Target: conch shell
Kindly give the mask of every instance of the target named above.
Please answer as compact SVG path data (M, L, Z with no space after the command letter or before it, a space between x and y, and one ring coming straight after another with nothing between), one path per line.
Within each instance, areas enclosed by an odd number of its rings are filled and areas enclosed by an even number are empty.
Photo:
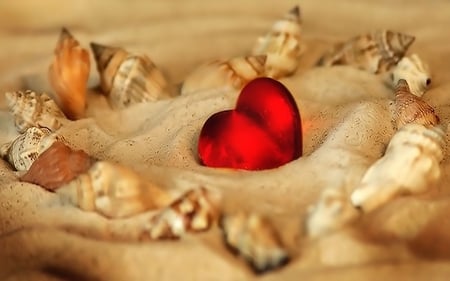
M121 109L136 103L150 102L165 98L172 97L170 86L162 73L156 66L147 56L131 54L122 48L104 46L96 43L91 43L91 47L97 64L97 68L100 75L101 87L103 91L108 97L111 104L114 108Z
M86 97L87 85L90 69L90 61L88 51L80 46L78 41L71 35L67 29L62 28L59 39L54 52L55 54L51 65L50 65L48 74L50 82L54 90L57 103L68 118L73 120L83 118L86 105Z
M393 85L397 85L400 79L405 79L410 87L411 93L419 97L421 97L427 89L431 83L431 76L428 65L420 59L420 58L416 53L408 57L403 57L400 61L394 68L392 72L392 81Z
M415 39L416 37L388 30L380 30L368 34L355 37L344 43L340 43L336 45L328 52L322 56L317 65L325 66L340 65L351 65L374 74L384 73L388 71L398 63L403 57Z
M181 92L182 95L193 93L197 91L227 87L238 90L242 89L248 82L258 77L264 76L265 71L266 55L260 55L256 56L236 57L229 60L215 60L200 66L189 75L185 80L182 87Z
M221 225L224 236L224 240L229 247L234 250L248 262L256 273L262 273L276 268L286 264L289 260L289 255L282 244L278 233L275 227L266 219L256 214L238 213L234 214L226 214L221 217Z
M156 209L167 206L170 202L170 196L160 187L146 180L140 176L134 171L123 166L105 161L98 161L85 173L81 174L69 183L59 188L58 192L69 194L71 200L79 206L83 210L96 212L107 217L114 218L119 218L126 217L141 213L147 210Z
M18 132L21 133L25 132L29 127L44 127L54 131L60 128L62 125L60 118L65 118L64 114L50 97L44 93L39 94L29 90L24 92L20 91L12 92L8 92L5 94L9 110L13 114L15 121L15 125Z
M82 173L85 173L91 166L94 160L86 153L81 150L75 151L60 141L56 141L35 160L28 171L21 177L21 181L27 182L39 185L48 190L54 190L65 184L66 184Z
M298 66L298 60L300 56L304 51L304 47L301 42L301 26L300 11L298 6L295 6L281 19L275 22L268 33L265 36L259 37L251 52L252 55L267 55L267 59L265 67L265 72L267 76L277 79L283 77L288 76L295 72Z
M30 168L35 160L55 142L62 139L47 128L30 127L24 133L20 135L12 142L4 144L0 149L1 157L6 159L17 171L25 171Z
M436 126L439 122L439 117L435 113L434 109L428 104L419 97L412 94L409 88L408 84L405 79L400 79L395 89L396 122L397 128L400 128L406 124L411 123L415 123L423 125L429 127Z
M191 190L187 192L168 206L162 210L145 225L145 229L140 239L146 238L155 239L176 239L181 237L188 232L200 232L208 230L217 223L219 215L220 196L202 187Z

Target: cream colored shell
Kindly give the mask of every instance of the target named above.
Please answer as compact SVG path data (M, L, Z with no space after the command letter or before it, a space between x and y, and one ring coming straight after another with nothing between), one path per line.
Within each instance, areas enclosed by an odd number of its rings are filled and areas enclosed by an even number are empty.
M412 94L421 97L428 88L431 82L431 76L429 68L427 64L421 60L417 54L413 54L408 57L403 57L399 62L394 68L392 72L392 84L395 86L402 79L406 80L408 84Z
M25 132L29 127L44 127L54 131L58 129L62 126L60 119L65 117L64 113L59 108L56 104L47 94L43 93L39 94L28 90L24 92L20 91L6 93L7 104L10 111L14 117L17 130L21 133Z

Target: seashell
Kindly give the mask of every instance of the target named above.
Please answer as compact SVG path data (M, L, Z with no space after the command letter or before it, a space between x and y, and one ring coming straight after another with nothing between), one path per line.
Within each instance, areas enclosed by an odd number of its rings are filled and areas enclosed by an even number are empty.
M60 128L62 124L59 118L65 118L64 114L50 97L44 93L39 94L29 90L24 92L20 91L5 93L9 110L13 115L15 119L15 126L19 133L24 133L29 127L44 127L54 131Z
M6 159L17 171L25 171L30 168L35 160L55 142L62 139L62 138L53 133L48 128L42 128L32 127L27 129L24 133L20 135L12 142L4 144L0 149L1 157Z
M100 75L101 87L104 93L107 95L112 106L119 109L138 103L151 102L161 99L171 97L172 95L168 82L162 73L150 59L144 55L131 54L122 48L104 46L96 43L91 43L91 47L97 64L97 68Z
M421 97L427 89L431 83L431 76L428 65L421 60L418 55L414 54L409 57L403 57L400 61L394 68L392 72L392 82L394 86L397 85L400 79L405 79L408 84L412 94Z
M78 41L71 35L67 29L63 28L56 46L53 60L49 68L48 76L51 84L55 92L56 103L60 106L65 115L72 120L79 119L83 117L86 106L86 97L87 85L90 69L90 61L88 51L80 46Z
M368 71L371 73L377 74L386 72L396 65L405 54L410 46L414 41L416 37L400 33L387 30L381 30L355 37L344 43L337 44L329 51L322 56L317 65L325 66L342 65L351 65L359 69Z
M287 263L289 259L289 254L282 244L276 229L269 221L256 214L236 213L238 214L231 214L223 215L220 222L226 244L246 260L251 266L256 273L262 273L279 267Z
M376 209L401 194L416 194L424 192L431 188L436 181L440 178L441 172L439 164L443 159L443 149L445 145L445 133L441 126L429 128L420 124L410 123L403 126L392 138L383 157L377 161L367 170L360 183L356 188L351 195L351 200L353 205L367 212Z
M439 117L435 113L434 109L427 103L420 98L412 94L409 88L408 84L405 79L400 79L396 87L395 92L395 116L397 128L400 128L406 124L410 123L414 123L423 125L427 127L434 126L439 123Z
M270 30L266 35L259 37L251 52L252 55L267 55L267 60L265 66L265 72L267 76L277 79L294 73L298 66L298 59L305 49L303 44L301 42L301 26L300 11L298 6L294 6L285 16L274 23Z
M94 211L109 218L120 218L134 215L150 209L155 209L167 206L170 202L170 197L161 187L149 182L140 176L135 172L123 166L105 161L98 161L90 167L87 172L79 175L73 180L60 188L59 191L71 194L71 200L75 202L81 209L88 211Z
M66 184L82 173L86 173L93 163L93 159L85 152L81 150L75 151L60 141L56 141L35 160L27 172L21 177L21 181L27 182L39 185L48 190L54 190L65 184Z
M155 216L151 218L140 238L161 239L176 239L181 237L188 232L200 232L208 230L217 222L219 215L219 205L220 197L203 187L188 191Z
M236 57L229 60L215 60L200 66L187 77L183 83L181 91L182 95L193 93L197 91L227 87L238 90L242 89L248 82L258 77L264 76L265 71L266 55L259 55L257 56Z

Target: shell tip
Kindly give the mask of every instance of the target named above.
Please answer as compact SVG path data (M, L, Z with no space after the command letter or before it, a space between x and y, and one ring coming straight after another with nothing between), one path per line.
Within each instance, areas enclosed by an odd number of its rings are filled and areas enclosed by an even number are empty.
M289 12L289 14L294 16L298 18L300 18L300 9L299 5L297 5L293 7Z

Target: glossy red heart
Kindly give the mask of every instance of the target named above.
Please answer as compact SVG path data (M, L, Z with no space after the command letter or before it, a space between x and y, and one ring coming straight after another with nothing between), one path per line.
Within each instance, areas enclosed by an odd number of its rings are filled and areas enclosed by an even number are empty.
M274 79L263 77L252 80L242 90L237 102L235 109L219 112L211 116L205 123L201 131L198 146L199 157L202 164L211 167L223 167L252 170L258 170L275 168L300 157L302 152L301 118L295 100L285 86Z

